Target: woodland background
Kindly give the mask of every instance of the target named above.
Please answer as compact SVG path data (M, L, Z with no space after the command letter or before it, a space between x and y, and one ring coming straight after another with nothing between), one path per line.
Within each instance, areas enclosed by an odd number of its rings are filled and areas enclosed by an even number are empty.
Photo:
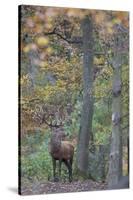
M51 159L48 152L48 145L51 133L46 121L54 123L64 123L64 128L68 139L73 142L75 147L74 174L75 181L80 180L77 168L81 169L81 160L77 161L79 157L83 157L81 151L82 147L78 142L79 132L83 133L82 127L84 127L83 115L86 108L84 98L84 94L85 88L83 70L84 56L86 52L88 53L90 64L93 67L91 71L91 86L89 96L94 97L88 102L93 109L88 117L90 130L85 132L89 133L88 154L88 162L83 171L88 173L86 177L96 182L102 182L106 180L109 170L112 126L112 104L115 109L121 110L121 121L117 124L117 128L121 126L122 140L122 175L128 175L128 154L129 110L129 87L128 38L129 26L128 12L101 11L76 9L67 9L26 6L22 6L21 15L21 46L20 53L21 58L20 83L21 91L20 95L21 129L21 183L25 190L29 188L34 191L34 186L45 181L49 181L52 175L52 168ZM93 53L87 52L85 46L82 47L82 22L86 16L91 16L91 20L93 24L90 31L90 43ZM119 79L122 83L121 92L116 100L112 87L114 82ZM64 172L61 180L66 183L67 177L66 169L64 167ZM119 63L120 67L118 74L114 69L115 63ZM121 108L115 105L116 101L121 105ZM85 138L86 134L81 137Z

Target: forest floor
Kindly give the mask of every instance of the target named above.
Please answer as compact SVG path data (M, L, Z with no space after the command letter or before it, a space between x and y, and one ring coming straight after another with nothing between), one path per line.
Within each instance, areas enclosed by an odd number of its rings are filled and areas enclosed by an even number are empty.
M70 183L68 182L64 183L60 182L45 182L33 184L33 185L27 188L22 188L21 193L23 195L43 194L61 193L74 192L88 191L105 190L106 188L106 184L101 182L95 182L91 180L87 180L85 181L74 181Z

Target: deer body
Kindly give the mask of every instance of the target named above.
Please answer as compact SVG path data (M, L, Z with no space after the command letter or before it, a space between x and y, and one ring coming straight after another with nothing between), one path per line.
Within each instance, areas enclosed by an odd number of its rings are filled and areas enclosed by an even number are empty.
M59 162L59 176L61 176L61 165L63 161L64 163L67 167L69 172L69 182L73 181L72 180L72 166L74 151L74 146L68 141L62 141L62 133L58 131L57 131L53 133L52 134L51 139L49 147L49 151L52 158L53 164L53 173L54 179L55 181L56 164L57 159Z
M68 160L72 158L72 153L74 150L74 148L72 144L67 141L62 141L59 149L55 149L54 151L54 148L51 148L50 152L51 156L58 160L60 159L64 159Z

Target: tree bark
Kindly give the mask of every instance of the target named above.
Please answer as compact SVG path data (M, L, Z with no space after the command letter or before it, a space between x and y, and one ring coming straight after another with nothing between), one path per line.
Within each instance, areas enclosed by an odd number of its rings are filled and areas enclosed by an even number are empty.
M114 60L113 67L114 71L113 72L113 90L112 111L112 134L110 150L109 166L108 179L108 187L111 188L115 185L118 184L119 180L122 175L122 139L121 120L121 79L121 64L120 66L121 61L121 57L119 53L115 53L115 55L113 59Z
M79 135L78 139L77 154L77 164L78 174L82 175L82 177L87 178L88 172L88 157L89 149L88 147L89 143L89 139L92 132L92 126L93 106L93 58L93 35L92 37L93 27L92 20L90 16L86 16L83 20L81 24L81 28L83 33L83 39L82 37L83 45L83 93L83 106L81 116L81 122Z

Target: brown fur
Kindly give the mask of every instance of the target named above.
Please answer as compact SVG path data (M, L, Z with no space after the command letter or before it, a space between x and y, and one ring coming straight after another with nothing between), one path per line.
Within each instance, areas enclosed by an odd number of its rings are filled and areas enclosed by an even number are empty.
M74 153L74 148L72 144L68 141L61 141L61 143L60 148L55 151L54 152L54 148L53 150L51 146L50 147L50 152L51 156L55 158L57 160L61 159L65 159L67 160L72 158Z
M61 163L64 162L67 167L69 171L69 180L71 183L72 179L72 166L74 151L74 146L68 141L62 141L62 137L61 132L56 131L56 132L52 134L51 140L49 146L49 152L52 158L53 162L53 175L55 180L56 161L57 160L59 160L59 174L61 174Z

